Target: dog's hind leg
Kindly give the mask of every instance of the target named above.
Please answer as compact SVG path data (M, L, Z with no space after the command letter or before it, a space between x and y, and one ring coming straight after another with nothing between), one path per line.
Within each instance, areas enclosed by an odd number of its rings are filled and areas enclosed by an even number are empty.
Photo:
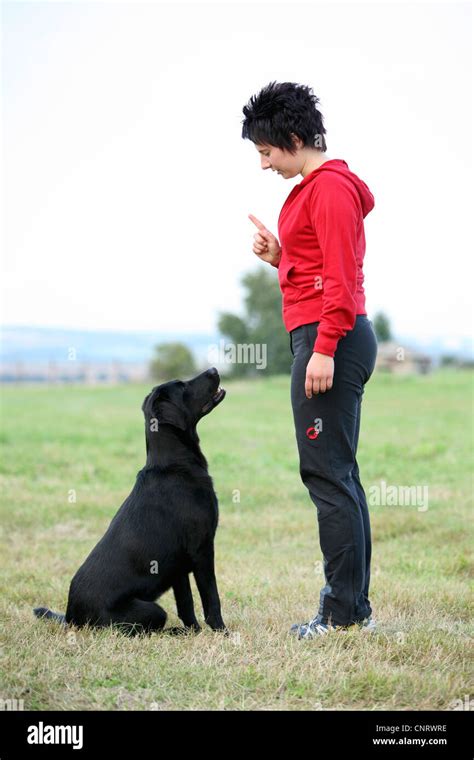
M167 614L160 606L153 602L145 601L137 599L133 599L113 610L107 615L108 623L118 627L125 633L129 635L133 635L145 632L159 631L163 629L167 619Z
M195 631L200 631L201 629L195 615L192 592L188 573L183 573L177 577L173 585L173 590L176 602L178 616L182 621L185 629L189 628ZM168 629L168 632L182 632L182 629Z

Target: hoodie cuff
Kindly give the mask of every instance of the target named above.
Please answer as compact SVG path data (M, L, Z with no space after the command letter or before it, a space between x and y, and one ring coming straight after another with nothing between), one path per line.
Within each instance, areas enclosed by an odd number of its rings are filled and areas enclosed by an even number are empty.
M317 352L334 358L339 338L333 338L318 332L313 348L313 352Z

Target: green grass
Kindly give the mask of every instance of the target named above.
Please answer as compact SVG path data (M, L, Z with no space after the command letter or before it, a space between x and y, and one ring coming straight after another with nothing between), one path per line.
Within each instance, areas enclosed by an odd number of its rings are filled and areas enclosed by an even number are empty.
M144 429L140 406L148 388L143 386L4 389L2 476L0 698L24 700L24 709L268 709L315 710L450 709L454 699L464 700L472 682L472 423L472 373L444 370L427 376L398 378L376 373L365 389L358 457L364 490L385 480L388 485L428 485L429 508L422 512L415 506L371 506L373 545L371 601L380 632L370 636L358 630L310 641L297 642L286 634L291 623L308 620L315 612L323 583L315 507L300 479L289 392L289 377L224 383L229 393L223 405L199 424L199 435L220 502L220 522L216 538L216 569L224 618L233 635L227 639L207 628L200 635L178 638L155 635L128 639L112 629L63 632L58 626L36 621L31 607L42 604L64 611L70 579L132 488L137 471L144 465ZM161 598L171 626L178 624L172 592ZM202 620L201 602L192 580L198 618Z

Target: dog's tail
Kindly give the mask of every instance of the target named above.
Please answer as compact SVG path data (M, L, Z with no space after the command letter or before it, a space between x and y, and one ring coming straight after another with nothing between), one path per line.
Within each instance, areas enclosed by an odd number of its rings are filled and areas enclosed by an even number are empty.
M53 611L48 608L43 607L34 608L33 612L38 618L43 619L53 620L62 624L63 625L67 625L66 620L64 614L58 613Z

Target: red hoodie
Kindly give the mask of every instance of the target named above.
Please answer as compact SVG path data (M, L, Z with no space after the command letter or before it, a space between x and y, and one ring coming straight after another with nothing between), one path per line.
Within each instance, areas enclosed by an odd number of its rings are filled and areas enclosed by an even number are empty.
M282 315L285 328L289 332L300 325L318 321L319 325L313 351L334 357L339 339L354 327L357 314L366 314L365 305L363 262L365 251L365 237L363 220L374 206L374 197L365 183L349 170L347 163L341 159L331 159L307 175L289 194L281 210L278 221L278 231L282 253L277 267L282 299Z

